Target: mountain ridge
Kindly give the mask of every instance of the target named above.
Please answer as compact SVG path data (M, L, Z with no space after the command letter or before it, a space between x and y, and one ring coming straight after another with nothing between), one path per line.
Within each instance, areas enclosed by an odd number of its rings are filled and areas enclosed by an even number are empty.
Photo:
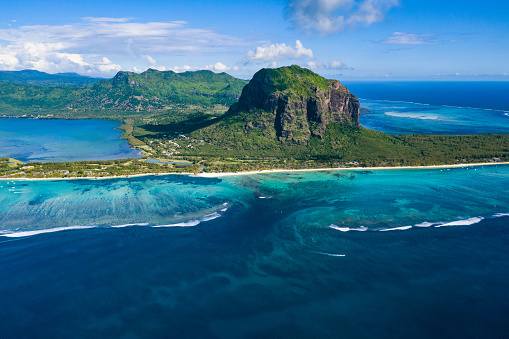
M86 76L75 73L58 73L52 74L35 70L22 70L20 71L0 71L0 83L8 83L33 86L56 87L85 87L105 79Z
M179 73L150 69L140 74L120 70L112 79L103 79L85 88L65 86L35 86L11 83L0 83L0 110L4 113L23 114L37 116L50 113L54 116L70 118L95 117L99 111L101 117L116 118L120 119L131 112L160 111L168 110L177 106L181 109L194 105L205 107L210 107L215 105L228 106L237 101L243 87L248 81L235 78L225 73L216 74L210 71L202 71ZM42 72L30 71L25 73L39 74ZM63 78L74 79L74 76L66 75Z

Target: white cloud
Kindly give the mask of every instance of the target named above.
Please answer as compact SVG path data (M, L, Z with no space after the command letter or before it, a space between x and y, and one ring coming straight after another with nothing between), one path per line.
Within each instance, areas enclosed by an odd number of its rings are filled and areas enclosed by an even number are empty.
M318 61L309 61L304 64L304 66L310 69L351 69L353 68L349 67L339 60L333 60L326 63L325 63Z
M300 40L296 40L295 48L289 46L284 43L280 43L274 44L267 46L262 47L258 47L254 50L248 50L247 55L249 60L268 61L274 61L282 59L297 59L306 57L310 58L314 58L313 53L311 49L304 48Z
M434 39L433 41L434 34L415 34L400 32L393 32L392 36L380 42L384 44L403 45L416 45L431 44L435 44Z
M321 69L325 68L325 64L322 62L313 61L309 61L305 63L305 67L309 68L310 69Z
M97 22L126 22L132 19L133 18L119 18L101 17L83 17L82 19L86 21Z
M166 71L170 70L178 73L190 71L208 70L216 72L239 71L241 69L237 66L228 66L220 62L217 62L214 64L203 66L191 66L187 65L170 67L160 66L150 67L162 71Z
M339 68L337 69L349 68L339 60L334 60L329 62L329 68Z
M308 32L316 31L322 34L331 34L336 33L348 27L353 27L359 25L370 25L376 22L383 21L385 14L392 8L399 4L399 0L290 0L287 7L287 11L291 21L296 25Z
M61 50L65 48L65 44L26 43L22 45L13 45L5 47L0 45L0 70L11 70L34 69L41 71L50 73L69 72L92 75L107 74L112 74L120 70L120 66L113 63L106 57L89 57L86 61L81 54L62 52Z
M231 53L238 50L239 55L248 46L252 46L252 42L232 36L220 34L212 29L189 28L187 23L183 21L138 23L130 21L130 18L100 18L86 17L79 23L55 26L43 25L24 26L0 30L0 70L34 69L50 72L76 72L81 74L100 75L95 73L105 70L111 73L121 67L109 61L116 59L140 58L152 66L157 65L154 58L189 55L218 53L227 50ZM220 65L212 65L214 69L227 69Z
M115 19L109 18L99 18L95 21L88 17L84 22L70 25L52 26L46 25L24 26L13 29L0 29L0 39L12 44L20 44L28 42L55 43L66 43L70 53L109 53L109 55L123 55L129 44L133 52L140 54L161 53L179 53L183 54L198 53L203 53L235 47L247 46L251 43L239 38L220 34L211 29L202 29L188 28L187 23L183 21L138 23L134 22L122 22L120 18L116 21L105 21Z
M224 72L232 70L238 70L240 69L236 66L233 67L227 66L220 62L218 62L213 65L209 65L204 68L205 69L206 69L218 72Z
M157 63L155 59L154 59L149 55L142 55L142 58L148 62L151 67L156 65Z

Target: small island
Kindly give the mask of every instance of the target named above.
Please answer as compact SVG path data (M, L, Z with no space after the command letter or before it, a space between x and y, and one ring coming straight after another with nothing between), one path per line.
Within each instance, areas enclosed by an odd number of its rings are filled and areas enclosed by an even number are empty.
M295 65L273 69L263 69L257 72L249 82L234 78L224 73L218 74L208 71L178 73L149 70L141 74L121 71L112 79L98 81L87 87L41 87L15 84L0 84L0 91L8 100L4 100L2 110L16 113L7 117L25 117L79 119L91 118L122 120L123 137L132 146L142 151L144 158L103 161L88 161L53 163L23 163L7 158L0 159L0 177L5 179L20 178L103 178L142 175L176 173L196 174L252 172L282 170L341 169L350 168L390 168L434 166L461 166L475 164L497 164L509 161L509 134L439 135L391 135L364 128L359 124L360 106L357 97L338 81L326 79L307 69Z

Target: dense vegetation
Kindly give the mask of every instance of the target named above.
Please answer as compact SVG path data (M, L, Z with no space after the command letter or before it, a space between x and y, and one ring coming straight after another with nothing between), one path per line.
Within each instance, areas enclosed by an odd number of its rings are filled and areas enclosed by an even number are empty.
M162 72L150 69L145 72L138 74L130 72L120 72L111 79L99 81L87 88L30 86L8 83L0 83L0 115L7 116L16 116L25 115L35 117L45 117L49 116L61 118L108 118L120 120L133 115L140 116L147 112L166 114L169 111L193 110L207 111L210 107L223 106L221 114L226 111L228 106L237 101L243 86L248 82L233 77L225 73L217 74L210 71L204 71L177 73L170 71Z
M331 81L326 79L311 71L311 70L294 65L286 67L282 67L275 69L264 69L265 74L271 79L267 81L266 90L274 92L283 91L288 91L298 96L309 96L314 93L310 90L310 83L314 86L322 88L323 90L327 90Z
M243 87L246 81L235 78L225 73L216 74L211 71L202 71L179 73L170 71L162 72L150 69L145 72L138 74L130 72L119 72L113 79L99 82L86 90L71 105L72 109L87 110L92 108L146 111L163 109L174 104L203 105L207 106L218 105L228 106L237 101Z
M39 163L35 162L27 165L7 158L0 158L0 177L17 178L21 177L34 178L72 178L89 177L96 178L118 176L129 176L149 173L154 174L169 173L179 173L183 172L190 173L197 172L199 169L197 165L180 163L156 163L146 162L145 159L123 159L107 161L83 161L64 163Z
M450 164L457 165L476 163L496 163L509 161L509 134L494 134L459 136L423 135L411 135L393 136L363 128L358 129L334 123L327 131L326 135L322 140L314 138L309 146L279 142L265 149L252 149L240 147L230 148L210 143L184 135L175 135L163 138L144 138L146 155L173 163L150 163L143 159L129 159L110 161L85 161L69 163L35 163L25 164L5 158L0 159L0 177L40 177L44 178L75 177L102 177L132 175L147 173L170 173L231 172L254 170L327 168L346 168L385 166L426 166Z

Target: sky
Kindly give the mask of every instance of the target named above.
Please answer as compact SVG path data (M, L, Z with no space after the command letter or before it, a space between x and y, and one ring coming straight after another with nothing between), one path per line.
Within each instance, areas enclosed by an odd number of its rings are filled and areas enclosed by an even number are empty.
M105 0L96 1L19 0L3 2L0 14L0 70L14 70L33 69L49 73L72 72L91 76L110 77L120 70L142 72L149 68L179 72L206 69L248 79L261 68L295 64L309 68L322 75L342 79L434 79L509 80L509 2L497 0L474 1L440 0L280 0L222 1Z

